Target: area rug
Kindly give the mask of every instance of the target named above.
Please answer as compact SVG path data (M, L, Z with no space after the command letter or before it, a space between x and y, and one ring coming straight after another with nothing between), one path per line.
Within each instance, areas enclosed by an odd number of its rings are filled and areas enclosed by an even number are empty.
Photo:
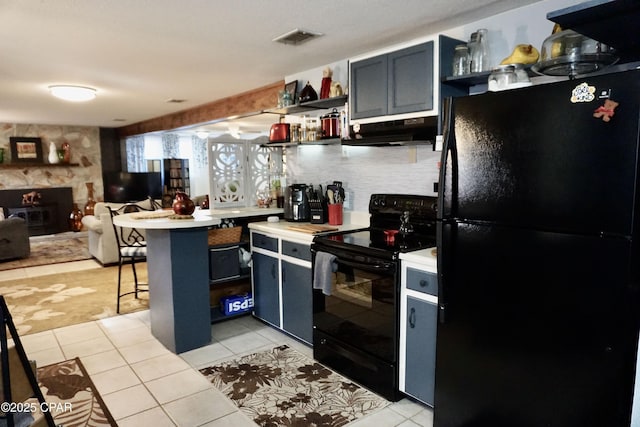
M111 266L24 279L19 279L0 282L0 294L4 296L18 332L23 335L75 324L116 316L117 276L117 266ZM139 293L139 299L135 299L132 294L121 299L121 314L148 309L148 292ZM124 265L123 270L122 282L126 289L132 289L133 275L130 265ZM138 263L136 266L139 282L146 283L148 279L146 263Z
M88 239L85 233L74 233L70 232L57 235L39 236L34 236L30 238L30 257L2 262L0 262L0 271L43 265L91 259L88 249Z
M212 384L228 397L248 416L258 425L271 427L282 426L325 426L338 427L374 412L386 406L389 402L283 344L268 351L255 353L238 359L201 369L200 372L208 378Z
M110 426L117 427L117 424L108 409L79 358L37 368L37 378L42 392L56 424L66 427L89 427Z

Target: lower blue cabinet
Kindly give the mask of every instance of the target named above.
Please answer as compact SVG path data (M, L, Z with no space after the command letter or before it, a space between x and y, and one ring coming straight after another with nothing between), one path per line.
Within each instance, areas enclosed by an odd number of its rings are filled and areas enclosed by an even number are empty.
M252 256L253 294L254 302L254 312L255 316L280 328L280 314L279 316L280 305L278 261L277 258L254 252Z
M283 260L282 263L282 290L283 322L282 329L299 338L308 343L312 343L313 328L312 291L312 280L310 268L288 262Z
M406 361L405 392L427 404L433 406L434 400L435 359L437 318L437 304L407 296L406 341Z

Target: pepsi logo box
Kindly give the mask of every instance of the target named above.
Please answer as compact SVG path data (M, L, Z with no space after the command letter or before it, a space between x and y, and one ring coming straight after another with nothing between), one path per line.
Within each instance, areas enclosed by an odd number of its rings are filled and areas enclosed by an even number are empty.
M220 298L220 306L221 310L224 315L228 315L246 312L253 308L253 299L251 293L240 295L236 295Z

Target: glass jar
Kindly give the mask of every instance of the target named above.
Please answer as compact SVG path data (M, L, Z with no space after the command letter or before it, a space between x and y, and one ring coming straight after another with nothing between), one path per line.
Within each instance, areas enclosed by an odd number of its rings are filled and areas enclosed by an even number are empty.
M300 140L300 125L295 123L290 125L290 138L291 142L299 142Z
M498 91L507 89L511 85L515 84L517 81L517 77L514 65L502 65L493 69L488 79L488 91Z
M453 71L452 76L458 76L464 75L470 73L469 60L469 50L467 44L460 44L455 47L453 62Z
M530 81L529 76L523 64L519 63L514 63L516 64L509 64L514 66L514 70L516 75L516 81L519 83L529 83Z

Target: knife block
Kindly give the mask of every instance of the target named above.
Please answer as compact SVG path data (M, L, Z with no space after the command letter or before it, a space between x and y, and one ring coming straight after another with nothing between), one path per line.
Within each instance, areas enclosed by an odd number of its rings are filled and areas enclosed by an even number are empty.
M309 200L310 210L310 222L313 224L323 224L327 222L327 205L324 201L318 200Z

